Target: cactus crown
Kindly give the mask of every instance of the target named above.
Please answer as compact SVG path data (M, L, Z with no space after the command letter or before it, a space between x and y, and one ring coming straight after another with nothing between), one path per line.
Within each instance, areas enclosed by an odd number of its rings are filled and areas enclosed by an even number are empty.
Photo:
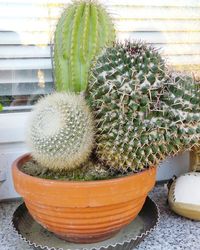
M35 105L34 110L31 115L30 124L28 127L28 133L27 140L31 150L34 159L43 166L55 170L59 170L75 168L85 161L91 152L93 145L93 136L94 134L92 117L84 99L82 96L78 96L74 94L62 93L55 93L42 99Z
M148 166L157 164L170 154L173 155L182 150L189 148L200 141L200 95L199 84L196 84L191 77L181 76L174 76L169 73L162 58L156 50L140 42L127 42L124 44L117 43L114 47L106 49L98 58L91 71L87 93L87 97L96 118L96 129L97 153L99 158L107 164L122 171L130 170L134 171Z
M111 19L104 8L95 2L91 1L78 1L71 4L63 13L57 25L55 33L54 44L54 68L56 87L56 91L69 91L80 92L86 90L88 79L88 73L91 61L99 53L103 47L108 46L115 40L115 31Z

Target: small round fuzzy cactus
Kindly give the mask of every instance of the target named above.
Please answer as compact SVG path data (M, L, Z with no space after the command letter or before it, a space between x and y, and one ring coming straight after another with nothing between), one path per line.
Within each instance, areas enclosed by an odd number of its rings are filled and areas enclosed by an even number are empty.
M27 140L31 150L33 158L41 165L50 169L56 170L71 169L81 165L88 157L93 147L93 138L94 134L93 127L93 120L88 107L83 97L74 94L64 93L55 93L40 100L35 106L30 119L30 124L28 127L28 133Z
M163 60L160 55L155 49L140 42L127 42L124 44L117 43L114 47L106 49L98 58L91 71L87 93L87 98L96 118L96 135L97 147L96 151L99 158L101 160L111 167L125 172L129 170L133 171L157 164L169 155L173 155L182 150L187 149L200 142L200 99L199 84L195 83L192 78L179 75L175 76L168 71Z
M54 70L56 86L56 91L69 91L80 92L86 90L88 79L88 73L91 62L94 58L104 47L112 44L115 39L115 31L110 17L102 6L95 1L82 0L80 1L75 1L70 5L67 8L63 13L57 25L55 33L54 44Z

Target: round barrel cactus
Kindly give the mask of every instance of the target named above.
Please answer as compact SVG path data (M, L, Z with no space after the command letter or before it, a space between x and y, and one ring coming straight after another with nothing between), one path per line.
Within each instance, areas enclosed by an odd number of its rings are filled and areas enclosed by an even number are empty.
M87 93L87 98L96 119L96 135L97 147L96 151L99 159L111 167L116 168L122 171L135 171L152 165L156 165L168 155L173 155L184 149L189 149L191 146L200 142L200 99L199 84L195 83L191 77L176 75L169 73L161 56L155 49L140 42L127 42L124 44L117 43L111 48L107 48L97 59L92 68L89 81Z
M31 150L33 158L41 165L50 169L56 170L71 169L81 165L88 157L92 150L94 141L93 120L88 107L83 97L74 94L62 93L55 93L40 100L34 107L29 123L27 140Z
M94 58L104 47L112 44L115 39L115 31L110 17L104 8L95 1L89 1L84 0L74 2L70 5L67 8L63 13L56 27L54 43L54 70L56 86L56 91L69 91L80 92L86 90L88 79L88 72L91 62Z

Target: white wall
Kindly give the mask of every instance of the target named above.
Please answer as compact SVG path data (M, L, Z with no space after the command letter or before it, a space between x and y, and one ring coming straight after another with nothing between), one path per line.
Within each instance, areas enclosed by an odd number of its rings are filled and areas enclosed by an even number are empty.
M13 198L18 197L17 193L14 190L11 173L11 165L14 160L19 156L29 151L28 150L24 142L25 138L26 125L29 114L28 112L24 113L0 114L0 200ZM179 156L169 159L162 163L158 170L157 180L163 180L170 179L174 175L179 175L185 172L189 169L189 153L185 153Z
M173 175L179 176L184 173L189 171L190 158L189 157L189 152L186 152L184 153L172 158L169 158L162 163L158 169L157 176L157 180L159 181L163 180L167 180L173 177Z
M18 195L15 191L13 185L11 173L11 165L14 160L22 154L27 152L27 150L24 143L20 143L19 141L19 143L15 143L1 144L0 147L0 200L4 199L8 199L18 197Z
M11 173L11 165L14 160L19 156L27 152L28 150L24 142L25 138L25 133L26 123L29 113L8 113L6 114L0 114L0 200L4 199L8 199L18 197L18 194L14 190Z

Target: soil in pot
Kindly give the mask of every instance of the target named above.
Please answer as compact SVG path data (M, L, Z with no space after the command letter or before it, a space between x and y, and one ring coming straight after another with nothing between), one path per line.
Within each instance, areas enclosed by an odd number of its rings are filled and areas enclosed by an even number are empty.
M22 172L31 176L37 177L45 179L59 180L72 181L85 181L102 180L106 180L115 178L119 178L125 176L132 175L133 173L132 172L128 173L129 172L123 173L113 169L110 169L106 166L101 163L91 159L86 162L87 163L82 164L79 168L73 169L67 172L65 171L56 171L50 170L47 168L41 167L35 160L31 159L30 160L24 163L20 168ZM135 170L135 173L138 173L140 171L136 172Z
M74 169L71 170L67 172L65 171L54 171L50 170L47 168L42 167L35 161L31 159L31 160L24 163L21 167L21 171L28 175L37 177L45 179L59 180L72 181L84 181L101 180L110 179L120 177L120 174L117 173L111 170L109 170L104 166L100 163L92 161L92 160L88 161L84 164L78 168Z

